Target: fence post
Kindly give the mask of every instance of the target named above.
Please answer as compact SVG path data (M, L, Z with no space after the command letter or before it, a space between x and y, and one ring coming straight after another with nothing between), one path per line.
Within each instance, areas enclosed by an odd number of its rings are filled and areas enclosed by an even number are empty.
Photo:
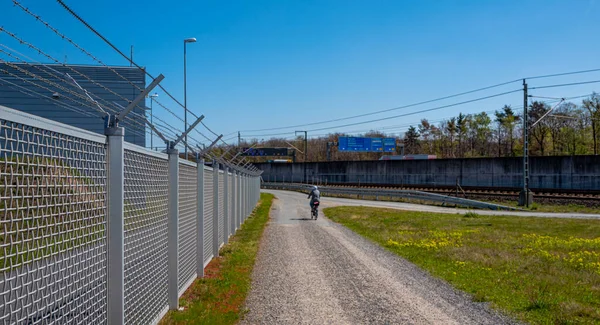
M197 262L197 277L204 277L204 159L197 159L197 216L196 220L197 230L197 237L196 248L197 252L196 256Z
M248 198L247 199L246 192L247 192L246 181L248 179L248 175L244 175L244 179L242 184L242 208L244 212L243 216L244 218L244 223L246 220L248 208L248 204L246 202Z
M178 174L179 170L179 153L177 149L168 149L167 152L169 157L168 164L168 245L168 304L170 309L174 310L178 309L178 239L179 190Z
M107 224L107 296L111 298L107 300L107 324L124 324L125 319L124 270L124 159L124 127L114 127L105 129L105 134L107 137L107 158L108 180L107 189L108 193Z
M230 213L229 224L231 236L235 234L235 222L236 218L235 213L235 172L232 168L231 171L231 180L230 193L230 197L231 199L229 203L230 205Z
M228 177L229 169L227 166L224 166L224 174L223 178L224 182L223 200L224 216L223 220L224 226L223 225L224 231L224 244L227 244L229 238L230 232L229 217L230 219L229 212L229 190L230 192L229 185L229 175Z
M219 208L218 204L219 186L219 177L218 179L219 171L219 164L214 159L212 164L213 168L213 256L218 258L219 254Z
M240 172L236 170L235 175L235 229L239 229L242 225L240 221Z

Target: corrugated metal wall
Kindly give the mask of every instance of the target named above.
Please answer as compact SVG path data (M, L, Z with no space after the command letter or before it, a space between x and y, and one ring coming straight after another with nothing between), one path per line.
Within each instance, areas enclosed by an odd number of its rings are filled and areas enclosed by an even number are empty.
M69 66L10 63L0 63L0 104L15 109L101 134L104 134L104 122L96 111L66 98L65 96L77 98L65 90L37 79L22 70L56 83L68 90L81 94L81 90L73 84L69 84L64 81L67 73L84 89L109 103L116 102L125 107L128 103L123 99L132 100L141 92L134 86L145 89L145 73L137 68L123 67L80 66L73 65ZM133 124L126 120L121 123L125 128L125 141L145 147L145 128L138 123ZM51 98L54 93L58 93L58 100L64 104L69 105L88 113L87 115L80 113L64 107L52 100L38 95L28 95L26 91L32 91ZM113 91L118 96L86 79L77 72L85 75L99 84ZM140 115L144 114L142 101L139 107L135 108L134 112ZM17 69L10 65L17 65ZM119 75L110 70L115 70ZM124 77L130 81L123 80Z

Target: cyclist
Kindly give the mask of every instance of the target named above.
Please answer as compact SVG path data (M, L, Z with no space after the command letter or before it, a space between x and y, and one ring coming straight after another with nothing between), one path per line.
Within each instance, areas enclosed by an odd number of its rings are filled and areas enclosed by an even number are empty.
M310 203L311 210L313 209L315 200L320 202L320 191L319 191L317 186L313 186L311 191L308 196L308 198L311 198Z

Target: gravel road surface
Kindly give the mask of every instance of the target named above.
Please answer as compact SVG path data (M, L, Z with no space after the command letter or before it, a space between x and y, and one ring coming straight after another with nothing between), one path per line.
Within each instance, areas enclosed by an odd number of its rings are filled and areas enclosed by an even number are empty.
M321 213L317 221L311 220L306 195L300 193L281 191L267 191L276 195L271 214L272 219L267 227L262 241L253 275L252 289L247 300L248 312L241 324L511 324L516 323L492 310L485 304L472 302L469 296L452 288L444 282L433 278L412 264L366 240L343 227L328 221ZM333 205L331 201L323 206Z

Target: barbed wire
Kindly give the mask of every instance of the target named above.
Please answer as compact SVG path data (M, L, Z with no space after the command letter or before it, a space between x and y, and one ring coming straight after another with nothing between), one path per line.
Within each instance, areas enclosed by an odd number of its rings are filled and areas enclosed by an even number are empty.
M43 98L51 102L53 102L58 106L62 107L85 116L92 117L103 117L100 115L94 114L98 110L90 111L86 111L68 104L62 102L49 96L40 93L33 90L29 88L24 87L2 78L0 78L0 82L9 85L7 86L29 96ZM137 129L133 128L133 129L129 131L137 135L144 136L144 132L141 132ZM33 83L33 85L48 91L53 92L53 91L47 88L37 84ZM22 81L28 82L28 80L16 76L16 78ZM7 71L1 68L0 71L7 73ZM81 106L87 107L91 107L91 106L82 104ZM64 96L69 99L72 100L72 98Z
M22 44L36 51L41 55L56 63L56 64L66 68L82 77L91 82L95 85L99 87L120 98L126 102L130 102L131 100L117 93L111 89L94 80L85 74L76 69L69 65L62 63L57 59L53 57L34 45L17 36L16 34L10 32L4 28L0 26L0 31L10 36L21 44ZM0 45L28 59L33 62L34 60L27 56L1 43ZM39 63L39 64L47 68L47 65ZM99 99L104 100L99 96L95 96ZM51 68L49 68L56 72L61 73ZM23 62L28 63L28 62L23 60Z
M95 61L108 69L116 75L123 80L128 82L132 86L136 88L140 91L144 90L127 78L123 76L112 67L108 65L68 37L39 16L32 12L27 8L22 5L19 1L13 0L14 4L26 13L33 17L53 32L58 36L66 41ZM159 84L160 89L161 89L170 97L178 103L183 107L170 93ZM146 70L140 67L132 61L130 61L134 64L142 71L146 74L153 80L156 79L149 74ZM159 101L155 99L153 100L161 107L166 109L168 108ZM170 110L168 110L172 115L178 116ZM188 110L193 116L197 117L194 113Z
M37 96L41 98L44 98L51 101L60 106L80 114L90 117L102 117L92 112L86 111L76 107L63 103L56 99L46 95L40 93L28 88L19 85L9 81L5 79L0 78L0 83L6 84L8 87L13 89L19 92L27 95L33 97Z
M123 76L111 67L98 58L54 27L48 22L44 20L39 16L24 6L18 0L13 0L13 3L24 12L34 18L58 36L76 48L96 62L107 68L120 78L126 81L131 85L142 91L142 88L136 85L127 78ZM147 75L153 80L155 79L152 75L129 58L120 51L91 26L75 13L65 4L60 1L58 2L77 19L108 44L126 59ZM159 83L158 87L163 90L166 94L180 106L197 119L198 115L188 109L183 105L174 97L161 85ZM179 120L185 122L182 118L158 100L154 99L154 102L160 107L164 109ZM212 140L197 129L192 130L211 142ZM213 133L216 134L206 126L206 124L202 122L203 125Z
M76 103L84 107L90 108L95 111L102 113L105 117L106 112L93 105L89 104L90 100L93 103L88 97L77 93L62 86L57 83L51 81L31 72L21 68L16 64L0 59L0 63L3 63L36 80L38 80L64 91L69 94L73 95L78 98L82 99L86 102L77 101L76 99L65 94L62 94L63 97ZM43 89L52 93L54 93L56 89L51 89L42 85L26 79L9 71L4 69L0 69L2 72L27 83ZM141 126L143 130L146 125L138 120L131 117L126 117L127 121L132 123L132 126L136 125ZM112 113L117 112L117 110L110 106L105 106L106 109ZM0 52L7 54L13 58L19 59L19 58L1 49ZM47 74L53 75L51 74L46 71ZM54 75L55 77L59 78L58 76Z
M55 58L53 57L34 45L17 36L13 33L1 27L0 26L0 31L5 33L12 37L20 43L36 51L41 55L65 67L105 90L127 102L131 102L131 100L117 93L105 86L97 82L85 74L75 69L68 65L63 64ZM0 48L0 51L6 54L12 58L21 61L27 65L50 75L70 85L66 78L59 76L61 73L43 64L37 65L33 65L25 60L5 51ZM112 113L117 113L121 108L114 104L95 94L92 95L104 102L105 107ZM144 128L145 128L145 124L139 121L139 119L145 119L142 115L132 111L131 115L137 117L137 120L126 115L126 120ZM176 117L179 117L159 102L158 104L160 105ZM21 53L7 46L0 44L2 46L16 53ZM56 74L46 71L48 70L43 71L42 66L56 72ZM50 84L62 90L66 89L55 83ZM82 95L77 96L88 101L90 99ZM39 80L46 81L41 78L30 76ZM77 94L72 92L68 92L72 94ZM168 124L165 120L163 123ZM51 91L53 90L47 89L45 89ZM158 117L153 117L158 119Z

